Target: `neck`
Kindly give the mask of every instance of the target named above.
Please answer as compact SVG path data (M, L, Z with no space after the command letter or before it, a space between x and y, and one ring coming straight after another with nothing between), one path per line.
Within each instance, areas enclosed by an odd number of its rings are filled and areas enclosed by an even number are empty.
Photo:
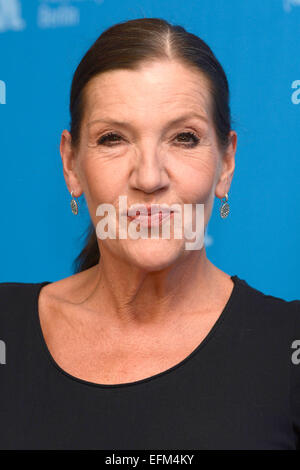
M206 309L211 304L216 293L218 281L223 273L206 258L205 245L200 251L195 251L168 268L153 272L147 272L127 263L120 263L120 260L110 256L105 252L101 255L100 264L90 269L88 285L93 287L91 293L86 301L88 308L98 311L102 317L106 315L110 323L123 328L128 328L140 325L166 324L175 319L180 315Z

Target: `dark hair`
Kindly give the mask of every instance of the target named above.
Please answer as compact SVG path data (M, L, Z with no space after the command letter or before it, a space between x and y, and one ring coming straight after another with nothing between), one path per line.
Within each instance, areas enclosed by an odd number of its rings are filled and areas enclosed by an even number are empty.
M80 62L74 74L71 87L70 102L70 113L71 117L70 132L74 148L78 145L80 138L80 132L85 102L84 97L84 88L91 78L104 72L119 69L124 69L136 70L142 63L162 59L176 60L203 73L208 80L212 99L212 117L220 149L225 149L228 144L229 133L231 129L231 120L229 102L229 87L225 73L221 65L207 44L197 36L188 32L181 26L171 24L165 20L158 18L141 18L118 23L105 30L97 39L86 53ZM85 244L83 249L74 261L76 274L97 264L101 258L94 226L91 222L87 230Z

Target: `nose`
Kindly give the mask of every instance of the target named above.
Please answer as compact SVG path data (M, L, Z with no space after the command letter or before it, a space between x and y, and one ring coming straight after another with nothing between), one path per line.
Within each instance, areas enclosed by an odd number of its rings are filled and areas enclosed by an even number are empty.
M167 188L169 184L169 177L165 165L165 161L157 145L149 144L139 148L134 156L133 169L130 176L130 184L131 188L138 189L146 193L151 193L158 190Z

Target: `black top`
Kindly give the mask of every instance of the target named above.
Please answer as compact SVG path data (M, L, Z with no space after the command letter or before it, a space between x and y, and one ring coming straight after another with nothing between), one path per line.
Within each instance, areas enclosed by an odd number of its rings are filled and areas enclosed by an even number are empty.
M300 449L300 300L288 301L262 293L235 275L230 277L234 282L233 291L222 313L209 333L193 352L178 364L160 373L142 380L118 385L97 384L76 378L61 369L51 356L44 339L39 320L37 305L39 292L48 281L40 283L0 283L0 397L0 449L94 449L117 450L150 449L155 450L194 449Z

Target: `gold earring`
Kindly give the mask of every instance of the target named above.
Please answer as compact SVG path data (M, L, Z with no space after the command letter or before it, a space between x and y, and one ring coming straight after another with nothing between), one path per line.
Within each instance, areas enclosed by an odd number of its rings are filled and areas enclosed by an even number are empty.
M71 191L71 195L72 199L70 205L71 203L71 209L73 214L76 215L78 214L78 205L73 196L73 191Z
M221 200L222 204L220 208L220 214L222 218L226 218L228 216L229 212L229 204L227 203L228 199L228 195L226 192L224 199L226 200L224 201L223 202L221 198Z

